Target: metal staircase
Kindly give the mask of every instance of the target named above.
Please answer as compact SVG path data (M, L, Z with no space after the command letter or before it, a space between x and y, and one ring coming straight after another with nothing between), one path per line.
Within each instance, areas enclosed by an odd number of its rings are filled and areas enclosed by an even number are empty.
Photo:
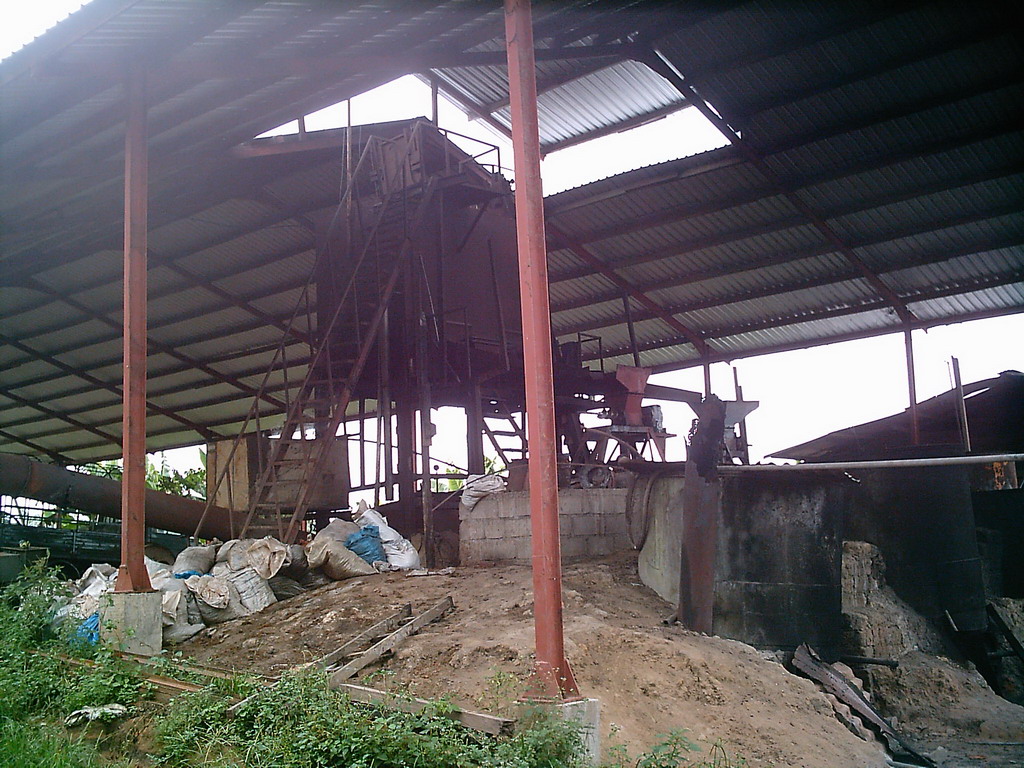
M316 482L323 474L355 389L380 338L388 308L407 269L415 241L423 226L436 196L446 190L486 186L485 174L477 168L466 169L465 164L439 170L425 167L424 124L417 124L397 140L371 136L347 182L328 235L341 223L347 228L345 274L335 275L333 309L325 313L322 303L316 313L316 332L311 341L303 381L285 385L286 414L278 436L265 442L270 446L258 462L262 470L250 488L248 510L236 536L254 538L270 535L288 543L294 541L301 529ZM223 482L235 452L248 431L261 431L259 401L276 371L288 370L286 338L302 317L312 327L318 269L315 265L296 305L284 336L255 396L252 405L211 492L208 507ZM317 252L317 266L323 262L324 248ZM195 535L201 535L202 520Z

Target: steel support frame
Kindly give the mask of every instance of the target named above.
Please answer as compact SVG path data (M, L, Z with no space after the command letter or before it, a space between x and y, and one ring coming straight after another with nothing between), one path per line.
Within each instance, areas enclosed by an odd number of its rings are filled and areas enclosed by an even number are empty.
M147 247L148 161L146 76L144 68L137 64L129 68L126 86L124 233L124 325L123 424L122 428L123 464L121 507L121 563L115 583L115 592L147 592L153 589L144 560L145 536L146 412L147 316Z
M564 651L557 471L556 461L557 435L554 409L553 374L544 215L533 37L530 0L505 0L505 28L516 178L515 199L523 333L525 386L530 437L529 465L536 656L536 680L542 694L557 698L578 696L578 690Z
M916 377L913 346L912 329L908 326L904 331L904 341L906 358L909 406L908 411L910 419L911 444L915 446L920 445L920 428L917 401Z
M879 298L861 305L819 310L754 322L708 329L706 333L708 339L720 339L750 332L886 309L890 305L883 299ZM936 290L914 294L908 298L914 303L944 298L1017 283L1024 279L1024 273L1018 270L1011 273L973 281L967 286L946 287ZM1020 307L1009 307L963 315L963 320L949 318L912 323L908 326L915 329L1020 312ZM796 348L788 345L772 346L748 352L732 352L726 355L713 353L707 362L721 362L755 354L760 355L815 345L798 342ZM858 332L851 338L862 338L901 331L904 326L887 327L869 331L862 335ZM631 350L626 344L604 350L604 359L629 354ZM639 345L641 352L675 345L658 342L645 342ZM684 367L669 364L667 368L655 366L653 371L674 370ZM834 337L837 341L848 340L847 334L839 334ZM597 356L585 356L584 360L594 360ZM703 359L692 364L704 364Z
M904 301L873 271L817 212L789 185L784 182L765 161L758 150L748 141L740 137L732 125L714 108L705 101L691 82L680 73L671 62L656 49L652 47L646 63L661 75L711 122L716 128L747 160L822 236L839 253L856 268L877 293L887 301L906 325L917 320Z
M565 233L552 224L548 224L548 228L556 237L556 245L567 249L582 261L616 285L621 291L635 299L655 316L664 321L672 330L688 339L702 356L706 356L713 351L700 333L681 322L671 313L645 293L638 289L580 243L573 242ZM545 296L547 284L545 274Z

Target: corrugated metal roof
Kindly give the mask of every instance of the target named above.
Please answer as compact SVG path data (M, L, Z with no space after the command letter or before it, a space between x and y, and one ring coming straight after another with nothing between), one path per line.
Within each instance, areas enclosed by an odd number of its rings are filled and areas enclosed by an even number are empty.
M748 0L719 9L668 6L646 0L578 1L534 8L542 143L549 149L624 128L687 103L681 93L652 68L654 47L738 132L763 166L733 146L623 174L549 197L551 301L556 334L597 333L611 363L633 361L621 300L626 285L643 364L663 369L898 330L905 312L920 326L1018 311L1024 307L1024 133L1016 116L1024 99L1024 46L995 3L898 5L874 1L806 6L797 13L782 0ZM218 288L268 315L287 316L313 263L314 227L331 217L341 177L338 151L241 161L228 148L289 120L409 72L430 72L469 109L507 126L502 9L490 0L336 4L297 0L97 0L0 65L0 150L3 154L0 333L12 343L0 347L0 431L3 450L33 451L16 439L86 458L117 453L100 439L3 395L9 392L119 433L120 340L117 328L94 316L119 316L123 56L144 55L151 65L151 337L253 387L281 338L280 329L215 293ZM241 390L156 347L150 357L153 402L205 424L236 428L249 406ZM153 446L190 442L196 437L169 415L152 415ZM303 372L300 343L290 352L291 378Z

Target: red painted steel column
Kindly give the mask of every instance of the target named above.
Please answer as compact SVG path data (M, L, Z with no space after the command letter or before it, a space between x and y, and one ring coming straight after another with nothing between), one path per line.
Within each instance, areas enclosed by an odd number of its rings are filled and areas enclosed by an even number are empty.
M531 505L532 549L537 676L545 694L557 697L579 695L564 652L556 454L557 442L554 407L550 317L540 156L534 47L529 0L505 0L506 30L513 146L515 163L515 195L529 445L529 481Z
M127 78L125 158L124 272L123 322L123 470L121 548L121 562L115 589L119 592L152 591L144 560L145 525L147 312L147 228L148 172L145 75L142 69L131 69Z

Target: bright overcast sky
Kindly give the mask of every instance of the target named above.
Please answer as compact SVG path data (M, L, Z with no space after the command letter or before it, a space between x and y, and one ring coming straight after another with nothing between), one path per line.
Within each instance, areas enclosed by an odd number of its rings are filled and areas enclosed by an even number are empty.
M761 401L761 407L747 419L754 459L825 433L904 410L907 405L906 370L902 334L736 361L736 366L746 399ZM631 169L711 149L724 141L694 109L687 109L646 126L557 152L545 160L542 170L547 195ZM914 332L919 400L930 397L950 388L949 360L952 355L959 357L965 382L991 377L1006 369L1024 370L1024 315L1018 315ZM83 4L77 0L0 0L0 57L5 57ZM352 100L353 125L427 115L431 107L428 87L411 75ZM470 121L460 109L446 102L441 105L440 125L501 146L503 167L512 166L512 150L507 140L482 123ZM460 464L466 459L463 439L464 421L449 408L434 417L440 428L435 444L438 456ZM347 109L338 105L308 117L308 130L340 126L347 121ZM702 390L702 374L696 369L658 376L659 383ZM712 366L713 390L724 398L733 397L732 367L723 363ZM685 406L664 406L669 430L685 435L692 415ZM670 458L681 458L683 449L681 437L670 442ZM197 455L192 450L185 461L191 463Z

